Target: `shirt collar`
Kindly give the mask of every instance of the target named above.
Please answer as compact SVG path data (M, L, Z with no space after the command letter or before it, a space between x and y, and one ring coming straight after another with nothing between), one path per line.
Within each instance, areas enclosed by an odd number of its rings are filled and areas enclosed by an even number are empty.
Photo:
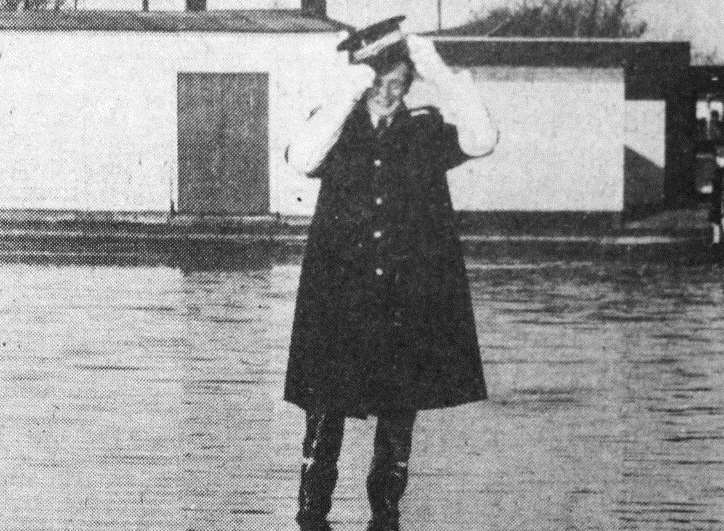
M389 127L392 123L400 114L405 108L404 102L401 102L391 115L387 116L387 126ZM373 113L369 106L365 105L367 109L373 129L377 127L382 116L377 114Z

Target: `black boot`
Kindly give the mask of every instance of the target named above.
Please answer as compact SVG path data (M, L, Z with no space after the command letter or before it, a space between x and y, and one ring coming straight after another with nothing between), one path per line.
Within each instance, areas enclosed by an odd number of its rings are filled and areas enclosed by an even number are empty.
M296 518L301 531L327 531L331 529L327 520L327 516L331 508L332 502L332 496L338 476L337 463L341 447L345 417L325 411L307 412L306 433L303 446L303 455L306 462L302 465L299 492L299 508Z
M338 474L336 466L326 466L320 463L313 461L302 465L299 495L299 509L296 519L302 531L327 531L331 529L326 518L331 508L332 495L336 482Z
M367 489L372 515L368 525L367 531L399 531L400 527L399 503L404 493L407 484L408 474L407 464L410 456L412 432L415 415L415 411L401 411L379 416L374 443L374 454L369 474L367 480Z
M399 531L400 527L399 520L400 520L399 503L406 488L408 473L406 463L395 463L377 471L372 471L368 477L367 487L370 504L372 511L372 517L368 524L367 531Z

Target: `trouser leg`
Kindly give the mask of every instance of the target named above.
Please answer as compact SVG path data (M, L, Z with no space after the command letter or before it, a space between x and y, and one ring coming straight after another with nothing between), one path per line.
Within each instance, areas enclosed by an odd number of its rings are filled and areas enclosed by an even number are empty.
M408 471L408 463L411 451L412 432L416 413L412 411L401 411L382 415L378 417L374 443L374 453L367 481L368 496L372 513L372 518L369 523L368 531L394 531L399 529L399 502L407 485Z
M303 446L303 452L304 462L301 468L301 476L299 494L299 510L297 514L297 521L303 531L321 531L329 529L326 518L331 508L333 491L335 486L338 474L337 463L340 453L344 427L344 416L337 413L324 410L307 411L306 420L306 430Z

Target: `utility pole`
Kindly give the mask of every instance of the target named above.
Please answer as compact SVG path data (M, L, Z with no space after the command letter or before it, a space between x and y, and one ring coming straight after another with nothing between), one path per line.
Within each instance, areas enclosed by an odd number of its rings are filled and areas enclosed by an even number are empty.
M437 6L438 26L438 31L442 30L442 0L437 0Z

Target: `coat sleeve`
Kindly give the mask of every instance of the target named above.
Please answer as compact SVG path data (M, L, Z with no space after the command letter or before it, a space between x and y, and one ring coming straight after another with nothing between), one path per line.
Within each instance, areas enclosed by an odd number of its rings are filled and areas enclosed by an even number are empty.
M442 166L444 170L449 170L475 157L470 155L463 150L460 144L459 134L457 126L447 122L437 108L433 107L428 107L424 109L429 113L429 133L426 133L431 136L432 142L431 150L434 161Z
M371 85L374 78L374 71L368 67L355 66L339 73L344 78L344 82L334 95L327 103L314 109L300 126L285 151L285 159L296 171L311 177L318 176L320 168L339 138L348 117L357 104L364 99L366 92Z
M462 71L444 78L439 84L439 89L441 93L441 102L440 109L446 123L453 124L457 131L457 140L461 150L469 156L474 158L488 155L493 152L499 140L499 131L493 120L487 107L480 98L478 89L473 81L469 71Z
M347 118L356 102L352 101L334 105L330 105L313 110L293 141L287 147L285 153L285 159L296 171L311 177L317 177L324 162L329 156L339 138Z
M446 170L454 168L475 157L468 154L461 149L458 128L453 125L442 121L441 128L440 159L443 163Z

